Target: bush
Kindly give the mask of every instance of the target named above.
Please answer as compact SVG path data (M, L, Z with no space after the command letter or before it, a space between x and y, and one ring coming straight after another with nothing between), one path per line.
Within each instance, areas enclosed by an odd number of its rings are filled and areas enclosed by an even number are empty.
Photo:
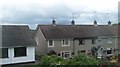
M52 50L48 52L47 55L54 55L58 54L54 51Z
M98 65L99 63L99 61L95 59L84 54L81 54L69 60L66 65Z
M47 55L45 56L43 56L40 61L40 65L55 65L60 64L63 60L64 62L64 59L58 56L54 55L49 55L51 56Z
M84 54L81 54L73 58L69 59L64 59L60 57L55 55L51 55L49 56L47 55L42 57L41 60L40 65L98 65L99 64L98 60L95 59Z

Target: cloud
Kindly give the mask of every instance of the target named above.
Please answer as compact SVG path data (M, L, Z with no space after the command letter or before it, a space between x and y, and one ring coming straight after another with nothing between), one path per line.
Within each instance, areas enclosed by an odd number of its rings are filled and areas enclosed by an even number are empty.
M0 22L1 20L4 25L5 23L12 24L27 24L36 26L34 25L39 24L50 24L52 19L55 19L58 24L70 24L70 23L73 18L72 19L73 12L74 14L74 18L77 24L93 24L94 17L98 22L100 24L106 24L107 22L107 20L111 20L114 23L118 22L117 21L117 12L118 0L3 0L0 4ZM94 15L93 11L96 11L96 16ZM108 19L107 13L110 13L110 15Z

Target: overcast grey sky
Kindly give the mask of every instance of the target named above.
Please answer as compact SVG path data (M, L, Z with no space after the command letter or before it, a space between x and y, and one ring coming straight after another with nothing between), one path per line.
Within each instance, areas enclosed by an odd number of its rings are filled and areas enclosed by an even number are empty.
M3 24L29 24L31 28L36 28L34 27L38 24L49 24L51 23L51 19L55 18L57 24L70 24L70 21L71 23L73 12L75 18L76 24L93 24L94 19L96 19L99 25L100 24L107 24L108 20L109 20L113 23L117 23L118 21L118 1L120 0L1 0L0 3L0 20L2 23ZM96 12L95 14L93 13Z

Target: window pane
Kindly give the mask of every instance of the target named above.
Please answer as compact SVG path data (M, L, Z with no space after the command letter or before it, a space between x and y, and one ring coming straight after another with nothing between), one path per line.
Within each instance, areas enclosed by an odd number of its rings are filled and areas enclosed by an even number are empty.
M27 56L26 49L26 47L16 47L18 48L14 48L14 57L16 57Z
M70 52L62 52L61 55L63 58L67 58L70 57Z
M63 39L63 46L65 44Z
M8 58L8 48L2 48L2 55L0 55L0 58Z
M65 44L66 45L68 45L68 41L66 39Z
M92 44L95 44L96 42L96 40L94 39L92 39Z
M68 45L68 40L63 40L63 45Z
M107 50L107 54L112 54L112 50Z
M65 58L67 58L71 55L67 53L66 55L65 53Z
M112 43L112 38L108 38L108 43Z
M85 43L85 41L83 40L79 40L79 45L84 45Z
M53 46L53 41L51 40L49 40L49 46Z

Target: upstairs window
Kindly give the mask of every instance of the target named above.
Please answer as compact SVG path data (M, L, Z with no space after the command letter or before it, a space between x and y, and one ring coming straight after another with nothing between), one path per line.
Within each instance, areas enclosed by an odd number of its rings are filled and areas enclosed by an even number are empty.
M84 45L85 44L85 40L79 40L79 45Z
M108 43L112 43L112 38L108 38Z
M27 56L27 51L26 47L17 47L15 48L14 49L14 57L18 57Z
M92 39L92 44L96 44L96 40L94 39Z
M48 47L54 47L54 41L53 40L49 40L48 43Z
M69 46L70 45L68 40L62 40L62 46Z
M0 58L8 58L8 48L1 48L2 53L1 54L3 55L0 55Z

